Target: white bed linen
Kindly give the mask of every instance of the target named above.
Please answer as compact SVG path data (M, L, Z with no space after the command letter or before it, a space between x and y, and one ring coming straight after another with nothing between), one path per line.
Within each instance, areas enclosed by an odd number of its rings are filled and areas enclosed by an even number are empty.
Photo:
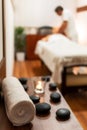
M64 65L81 64L87 64L87 47L82 46L74 42L73 42L64 36L60 34L55 34L51 36L50 36L48 41L47 42L43 41L38 41L35 51L36 54L39 55L39 56L43 61L52 73L52 76L55 82L61 83L61 73Z

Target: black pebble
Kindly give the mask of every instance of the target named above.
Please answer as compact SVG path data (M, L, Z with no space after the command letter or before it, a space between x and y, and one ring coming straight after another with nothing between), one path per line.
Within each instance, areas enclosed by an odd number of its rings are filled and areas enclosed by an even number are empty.
M50 83L49 85L49 89L52 90L56 90L57 86L57 84L55 83Z
M40 79L43 81L49 82L50 80L50 76L44 76Z
M34 103L38 103L40 99L41 98L36 96L32 95L31 94L30 98L33 102Z
M40 104L36 104L36 114L39 115L46 115L50 113L51 106L47 103L38 103Z
M21 83L23 85L27 83L27 78L19 78L19 80Z
M70 111L68 109L64 108L61 108L57 110L56 113L56 118L60 120L63 120L64 121L69 119L70 117Z
M61 97L59 93L55 92L53 92L50 96L50 98L52 102L56 103L60 102Z

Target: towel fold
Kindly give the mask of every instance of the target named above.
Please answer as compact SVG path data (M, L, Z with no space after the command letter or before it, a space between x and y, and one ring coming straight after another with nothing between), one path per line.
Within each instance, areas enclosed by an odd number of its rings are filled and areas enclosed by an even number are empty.
M25 92L23 87L17 78L13 77L8 77L4 79L2 83L2 89L4 97L6 112L9 119L13 124L13 125L18 126L20 126L28 123L33 120L35 113L35 107L33 103L29 97L29 95Z

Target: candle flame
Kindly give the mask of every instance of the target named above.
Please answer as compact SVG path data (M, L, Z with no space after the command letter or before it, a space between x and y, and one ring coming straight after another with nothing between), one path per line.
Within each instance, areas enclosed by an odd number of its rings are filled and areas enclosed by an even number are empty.
M38 81L36 88L39 90L42 90L42 85L41 81Z

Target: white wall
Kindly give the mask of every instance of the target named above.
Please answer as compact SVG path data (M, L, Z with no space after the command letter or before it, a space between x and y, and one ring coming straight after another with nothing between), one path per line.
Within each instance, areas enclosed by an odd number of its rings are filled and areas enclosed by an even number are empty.
M79 7L87 5L87 0L77 0L78 4L78 8Z
M6 75L8 76L12 75L13 69L14 55L14 15L13 8L11 2L11 0L5 0L5 23L6 37Z
M3 43L2 34L3 36L2 29L2 0L0 0L0 62L3 57Z
M82 11L84 12L79 12L77 15L77 27L79 38L79 43L82 44L87 45L87 11ZM78 7L79 7L87 5L87 0L78 0L77 8Z
M55 7L59 5L63 5L62 6L69 9L75 14L76 6L76 0L13 0L15 7L15 25L18 26L38 26L36 27L44 25L58 26L59 23L60 25L60 20L59 18L54 11Z

